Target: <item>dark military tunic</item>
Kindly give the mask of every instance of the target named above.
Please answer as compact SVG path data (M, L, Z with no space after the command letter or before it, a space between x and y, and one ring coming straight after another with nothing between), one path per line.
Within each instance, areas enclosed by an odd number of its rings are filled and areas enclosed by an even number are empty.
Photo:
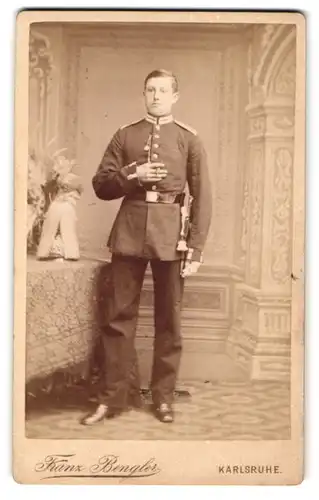
M96 195L102 200L111 200L124 197L110 234L108 243L111 253L148 259L157 259L170 261L180 259L180 252L176 251L181 226L180 207L178 203L145 202L145 191L176 194L182 193L187 182L192 198L191 226L188 242L189 247L194 249L193 259L198 260L203 250L209 228L211 216L211 202L212 198L205 151L195 131L183 124L174 120L172 116L157 118L147 115L144 119L121 128L114 135L105 152L97 172L92 181ZM140 183L136 176L136 166L148 161L163 163L168 172L166 178L156 183Z
M109 237L109 246L112 252L111 281L105 313L101 325L104 335L105 369L105 388L102 401L113 408L125 408L133 393L138 393L139 380L134 342L141 290L147 265L150 260L154 284L155 333L153 362L150 386L154 405L172 403L182 351L181 312L184 281L180 272L181 252L176 251L181 229L181 209L178 199L187 185L193 198L188 246L193 250L192 260L200 260L210 224L211 212L211 193L205 153L202 145L195 132L188 127L174 120L171 116L158 119L149 116L137 122L123 127L116 132L107 148L92 182L97 196L104 200L124 198ZM156 183L140 183L136 174L136 166L148 162L162 162L168 171L166 178Z

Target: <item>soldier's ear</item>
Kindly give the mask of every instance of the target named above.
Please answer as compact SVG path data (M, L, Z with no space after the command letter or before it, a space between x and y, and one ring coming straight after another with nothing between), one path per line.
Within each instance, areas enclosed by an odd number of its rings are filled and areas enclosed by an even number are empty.
M177 92L175 92L173 96L173 103L176 103L179 99L179 93Z

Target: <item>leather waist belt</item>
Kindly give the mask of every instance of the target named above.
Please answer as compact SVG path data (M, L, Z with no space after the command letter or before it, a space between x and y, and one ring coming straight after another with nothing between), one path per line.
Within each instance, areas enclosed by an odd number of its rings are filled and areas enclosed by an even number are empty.
M138 200L145 201L149 203L169 203L167 204L181 203L182 199L182 193L167 193L155 191L141 191L139 192L133 193L126 197L127 199L132 200Z

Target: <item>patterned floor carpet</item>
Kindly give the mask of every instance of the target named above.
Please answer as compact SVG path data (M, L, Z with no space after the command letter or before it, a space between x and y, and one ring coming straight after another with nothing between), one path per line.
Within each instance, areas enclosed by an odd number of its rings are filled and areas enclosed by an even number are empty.
M30 438L53 439L93 439L116 440L281 440L290 439L290 397L289 384L278 382L230 382L201 382L183 383L183 388L190 392L191 398L177 398L175 409L176 418L173 424L163 424L157 421L147 407L142 411L132 410L114 419L101 422L92 427L86 427L79 424L79 420L90 408L81 397L65 399L58 404L29 405L26 422L26 436Z

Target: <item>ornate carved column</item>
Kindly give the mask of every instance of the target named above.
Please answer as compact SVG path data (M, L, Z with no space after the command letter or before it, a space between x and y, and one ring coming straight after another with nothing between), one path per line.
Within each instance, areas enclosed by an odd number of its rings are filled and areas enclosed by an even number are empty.
M48 103L48 98L51 88L51 74L53 70L53 58L51 50L51 46L48 37L38 31L30 29L29 56L29 145L37 151L44 149L47 141Z
M63 62L64 58L63 45L63 37L62 28L53 27L45 25L35 25L30 28L29 53L29 146L37 152L48 151L52 154L61 147L65 147L64 140L61 132L60 119L61 111L60 107L62 87Z
M243 227L241 244L245 257L245 283L237 286L235 294L235 313L233 326L228 341L228 349L250 372L252 378L273 379L289 377L290 341L291 250L293 154L294 138L295 51L295 34L293 26L272 26L256 27L252 35L250 49L250 100L247 110L249 121L249 132L247 144L248 160L243 203Z

